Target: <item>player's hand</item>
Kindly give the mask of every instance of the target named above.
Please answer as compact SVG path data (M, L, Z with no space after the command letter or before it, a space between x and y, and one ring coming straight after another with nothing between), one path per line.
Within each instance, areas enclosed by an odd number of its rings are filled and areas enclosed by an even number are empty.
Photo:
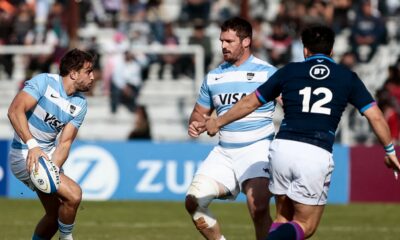
M392 155L386 155L385 158L385 165L389 168L393 169L396 180L397 180L399 172L400 172L400 164L398 160L396 155L394 154L390 154Z
M206 130L205 127L205 122L193 121L189 124L188 132L189 136L196 138L200 136L201 132L202 133Z
M210 136L215 136L216 134L220 129L217 124L216 118L210 116L204 115L204 117L206 120L206 126L207 134Z
M41 147L37 147L33 148L28 151L28 155L26 161L26 167L29 173L32 171L34 165L35 165L35 169L38 169L38 161L39 157L43 157L47 160L49 160L48 156L39 148Z

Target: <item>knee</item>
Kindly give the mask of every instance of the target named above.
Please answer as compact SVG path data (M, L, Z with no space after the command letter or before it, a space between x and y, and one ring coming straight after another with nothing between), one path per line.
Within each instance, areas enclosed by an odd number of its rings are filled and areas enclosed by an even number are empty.
M76 186L72 186L71 189L70 193L67 198L67 204L71 206L72 207L77 208L79 205L82 199L82 190L79 185L74 185Z
M194 214L198 207L198 202L197 198L193 195L190 194L186 196L185 201L185 207L188 213L192 215Z
M186 197L185 201L185 205L186 209L191 216L193 221L193 222L198 230L202 230L214 226L216 222L216 220L208 210L208 206L210 202L209 200L203 201L202 199L198 199L196 196L189 194Z
M305 238L309 238L316 232L316 228L318 227L314 226L316 227L312 226L306 226L304 229L304 234Z
M309 238L315 233L317 228L317 224L310 223L304 222L298 222L299 226L303 229L304 235L305 238Z
M258 219L263 218L266 216L269 216L269 205L267 201L263 202L265 203L259 203L252 206L250 210L252 218L254 219Z
M208 207L212 200L218 196L218 189L215 181L203 176L195 176L195 177L188 189L187 195L185 199L185 207L188 212L191 216L194 223L197 229L200 230L212 227L216 224L216 220L209 211Z

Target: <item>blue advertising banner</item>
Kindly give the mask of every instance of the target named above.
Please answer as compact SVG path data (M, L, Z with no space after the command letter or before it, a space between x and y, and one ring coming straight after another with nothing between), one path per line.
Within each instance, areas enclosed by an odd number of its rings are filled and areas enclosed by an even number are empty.
M147 141L119 142L95 141L97 142L77 142L73 144L68 160L63 168L66 174L77 182L83 188L83 199L88 200L106 200L110 199L121 200L170 200L183 201L188 187L200 162L205 158L214 146L210 144L204 144L196 142L160 143ZM347 185L347 176L343 177L343 174L348 174L348 160L347 147L336 147L334 153L339 155L333 178L328 202L343 203L348 200ZM19 198L32 198L36 195L12 177L9 191L10 197ZM241 194L238 200L243 201L245 197Z
M8 177L7 167L8 151L8 141L2 140L0 140L0 196L5 196L7 192L7 187L8 181L7 183Z
M206 157L213 146L209 144L193 143L160 143L144 141L126 142L78 142L73 144L68 160L63 168L66 174L73 179L82 187L84 199L101 200L111 199L166 200L183 200L187 189L200 162ZM10 197L21 198L32 198L36 195L13 177L10 186Z
M335 167L332 175L330 188L328 194L328 203L343 204L349 203L350 196L349 198L350 175L349 177L350 169L349 170L350 162L350 156L349 147L344 146L340 145L334 145L333 152L333 156Z

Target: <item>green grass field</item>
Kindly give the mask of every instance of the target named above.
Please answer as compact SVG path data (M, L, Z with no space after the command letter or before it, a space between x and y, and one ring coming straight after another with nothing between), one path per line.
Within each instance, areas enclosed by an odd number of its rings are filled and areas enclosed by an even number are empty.
M127 201L114 201L100 202L86 201L81 204L74 233L74 240L100 240L104 239L123 240L191 240L202 239L199 233L195 230L189 217L185 211L183 202L149 202ZM312 239L335 240L344 240L348 239L367 240L377 239L384 240L391 240L400 239L400 205L390 204L354 204L350 205L328 205L318 230ZM34 200L12 200L0 198L0 240L26 240L30 238L36 223L43 213L40 203ZM218 217L224 234L228 240L249 240L254 239L253 228L244 203L224 202L216 202L211 205L212 210Z

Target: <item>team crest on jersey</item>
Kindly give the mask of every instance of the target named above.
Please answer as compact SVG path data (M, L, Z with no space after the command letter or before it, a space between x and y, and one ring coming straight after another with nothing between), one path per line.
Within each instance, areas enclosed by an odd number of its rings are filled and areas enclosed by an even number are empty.
M252 80L255 75L255 73L247 73L246 77L247 75L247 80L250 80L248 81Z
M330 75L330 70L326 65L320 64L316 64L318 65L315 65L311 68L309 73L311 77L317 80L322 80L326 78Z
M77 107L71 104L70 107L69 112L70 110L71 115L72 114L75 112L76 108Z

